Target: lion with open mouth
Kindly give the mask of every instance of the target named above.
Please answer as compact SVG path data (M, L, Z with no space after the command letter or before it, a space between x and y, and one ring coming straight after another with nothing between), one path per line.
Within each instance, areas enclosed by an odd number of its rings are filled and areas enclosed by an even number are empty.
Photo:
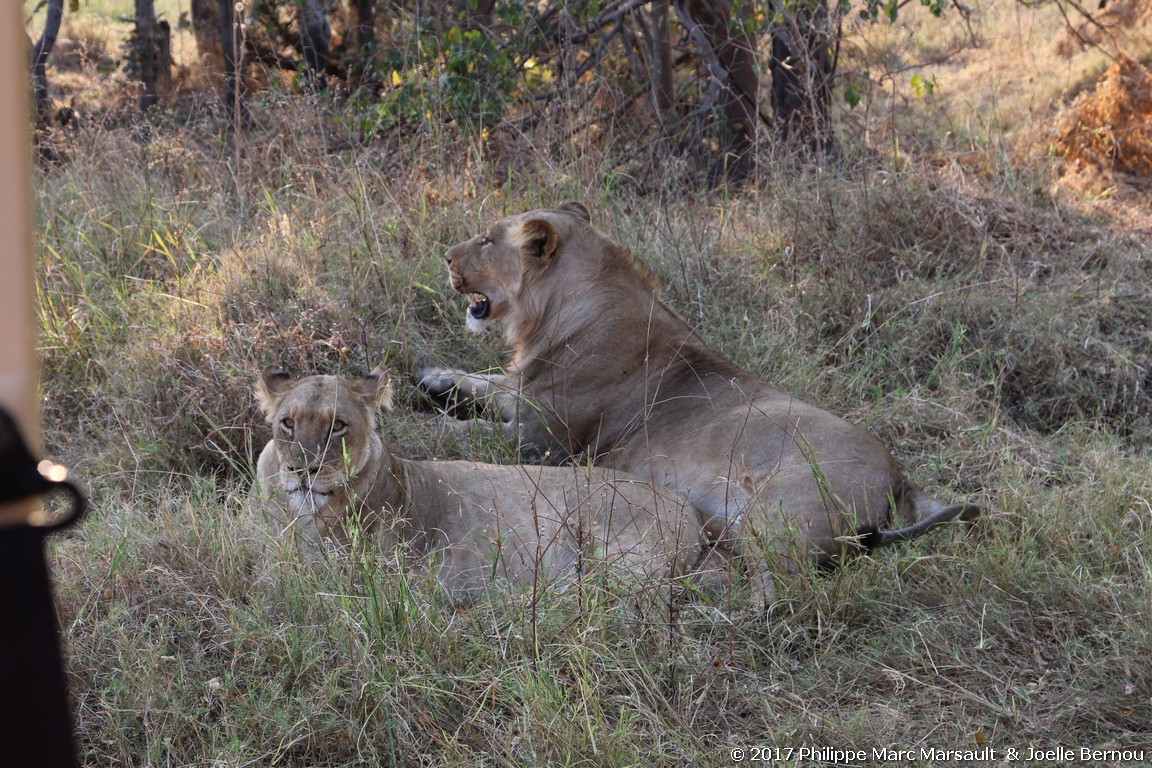
M953 519L975 519L980 508L966 504L946 505L924 493L908 480L888 450L870 433L776 388L731 364L706 346L687 322L661 299L653 277L616 243L593 227L588 209L576 202L529 212L498 220L485 232L449 248L446 259L452 289L468 297L465 326L474 332L499 322L513 353L503 375L478 375L452 369L429 369L421 373L420 386L432 395L480 409L516 439L524 458L551 462L588 461L639 475L689 498L714 538L733 540L746 557L761 553L783 557L793 568L806 561L826 566L848 551L911 539ZM892 529L902 519L908 527Z

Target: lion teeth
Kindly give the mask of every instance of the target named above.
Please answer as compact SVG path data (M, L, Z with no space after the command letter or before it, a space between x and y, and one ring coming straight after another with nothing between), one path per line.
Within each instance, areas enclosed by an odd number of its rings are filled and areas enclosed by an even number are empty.
M468 313L470 317L477 320L481 320L488 316L490 309L490 301L486 295L481 293L472 293L469 297L469 304Z

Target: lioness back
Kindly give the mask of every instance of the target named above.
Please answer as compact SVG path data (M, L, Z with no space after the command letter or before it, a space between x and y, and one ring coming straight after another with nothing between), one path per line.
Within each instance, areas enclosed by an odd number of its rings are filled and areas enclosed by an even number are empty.
M420 551L451 551L452 557L442 559L443 579L459 587L477 588L495 578L523 586L539 578L563 578L605 567L620 568L651 581L687 573L701 556L701 530L694 514L683 498L632 477L601 468L498 465L467 462L417 462L400 460L405 488L413 502L410 517L425 538Z

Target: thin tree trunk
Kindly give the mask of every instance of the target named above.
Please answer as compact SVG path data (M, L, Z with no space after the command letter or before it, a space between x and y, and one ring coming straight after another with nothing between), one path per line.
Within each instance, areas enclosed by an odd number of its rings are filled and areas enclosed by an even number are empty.
M224 96L226 112L234 126L238 122L247 122L248 116L244 93L245 89L243 66L243 48L240 25L236 23L233 0L219 0L218 8L221 36L221 48L224 60L224 77L225 81Z
M30 58L30 64L33 80L35 106L38 120L42 121L46 120L48 109L48 82L46 72L46 62L54 46L62 20L63 10L63 0L48 0L45 24L41 37L32 50Z
M171 56L171 46L170 27L166 22L156 20L154 0L136 0L136 33L135 38L136 54L142 86L140 98L140 110L145 111L157 102L161 93L167 92L170 81L169 64Z
M756 73L757 43L753 31L753 15L754 3L749 0L677 0L676 7L682 19L700 29L704 35L705 55L715 62L714 75L720 81L724 122L724 148L709 174L710 183L715 184L722 180L739 181L750 173L754 165L753 150L758 118L758 79Z
M675 90L673 76L673 66L672 49L669 37L670 8L668 0L655 0L652 6L652 23L651 50L653 93L655 105L662 119L666 122L675 104Z
M462 0L466 27L473 29L490 29L493 23L496 0Z
M790 6L771 30L770 70L772 74L772 107L776 131L780 140L818 156L836 155L837 147L831 124L831 89L837 63L835 51L839 22L830 9L827 0L803 0Z
M354 32L357 49L357 55L350 74L353 82L353 89L357 88L374 91L377 85L373 67L376 51L375 28L375 0L355 0L356 23Z
M300 0L298 16L303 54L307 64L306 81L315 88L322 90L326 87L330 58L331 25L316 0Z
M201 57L215 57L222 54L222 46L221 41L222 25L219 17L220 9L218 0L191 0L190 7L190 13L192 30L196 39L197 49Z
M375 45L375 0L355 0L356 18L355 38L358 46L363 49Z

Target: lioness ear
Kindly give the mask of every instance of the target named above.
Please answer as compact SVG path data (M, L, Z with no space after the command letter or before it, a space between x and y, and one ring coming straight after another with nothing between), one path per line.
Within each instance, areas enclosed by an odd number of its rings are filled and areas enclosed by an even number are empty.
M533 261L547 263L551 261L558 244L558 235L553 225L545 219L532 219L522 223L520 231L521 253L523 261Z
M257 382L256 393L257 400L265 416L271 420L275 413L277 405L280 399L292 386L294 382L289 374L282 367L275 365L269 365L264 368Z
M558 206L556 210L561 211L575 215L581 218L587 223L591 223L590 214L589 210L581 203L574 201L565 201Z
M391 413L393 391L389 375L382 368L378 367L350 384L352 389L370 405L380 407Z

